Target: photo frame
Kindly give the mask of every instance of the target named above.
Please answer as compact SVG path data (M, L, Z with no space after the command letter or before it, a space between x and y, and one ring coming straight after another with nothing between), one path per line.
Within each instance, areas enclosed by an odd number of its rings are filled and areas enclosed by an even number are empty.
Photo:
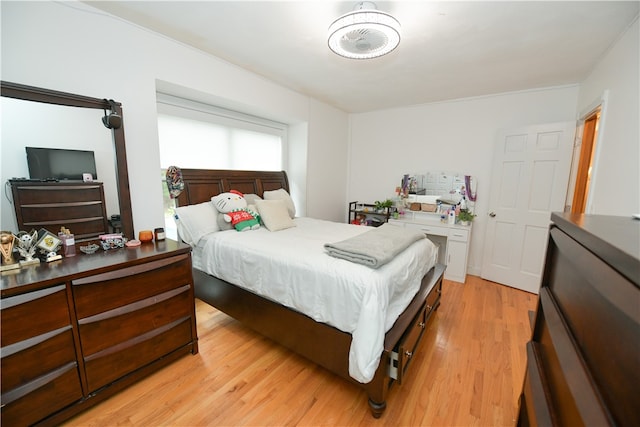
M45 229L41 229L38 234L39 238L36 244L37 248L47 253L56 252L62 243L62 240L57 236Z

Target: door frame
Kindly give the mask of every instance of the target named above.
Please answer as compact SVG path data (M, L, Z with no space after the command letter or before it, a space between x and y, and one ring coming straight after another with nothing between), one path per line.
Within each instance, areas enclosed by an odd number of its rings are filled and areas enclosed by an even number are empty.
M593 155L592 169L591 174L589 190L586 200L584 214L593 214L593 195L599 169L600 155L602 149L603 137L605 131L606 121L606 114L609 94L609 90L605 90L600 97L593 101L588 107L578 114L576 130L580 128L584 128L584 122L600 108L600 117L598 123L598 131L594 140L595 148ZM574 201L567 198L565 202L565 206ZM569 187L575 187L575 181L569 183Z

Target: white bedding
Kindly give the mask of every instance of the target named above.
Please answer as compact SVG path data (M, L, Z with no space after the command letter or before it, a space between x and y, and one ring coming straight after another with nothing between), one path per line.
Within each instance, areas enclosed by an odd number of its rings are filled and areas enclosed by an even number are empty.
M377 269L328 256L323 244L355 236L372 229L366 227L307 218L295 218L296 226L273 233L264 228L243 232L233 230L211 233L203 237L193 251L193 265L198 269L303 313L317 321L329 324L352 335L349 359L349 374L358 381L366 384L373 378L383 350L384 336L418 291L422 278L437 261L437 248L426 238L412 244L400 256Z

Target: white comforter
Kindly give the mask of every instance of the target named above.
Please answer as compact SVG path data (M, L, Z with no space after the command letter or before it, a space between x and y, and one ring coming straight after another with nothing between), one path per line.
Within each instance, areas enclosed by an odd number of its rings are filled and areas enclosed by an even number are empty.
M194 267L303 313L317 321L326 323L352 335L349 359L349 374L358 381L366 383L372 380L382 354L385 334L418 291L422 278L436 262L437 248L426 238L412 244L401 255L377 269L328 256L323 247L325 243L339 241L371 230L365 227L306 218L295 218L296 227L270 233L266 228L244 232L232 230L212 233L202 238L193 252Z

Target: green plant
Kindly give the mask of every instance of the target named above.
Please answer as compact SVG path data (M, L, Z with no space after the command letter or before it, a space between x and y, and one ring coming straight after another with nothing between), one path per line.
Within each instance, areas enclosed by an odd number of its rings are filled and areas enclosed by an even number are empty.
M390 208L393 206L394 202L390 199L387 199L383 201L375 201L374 204L376 210L382 210L386 208Z
M461 221L469 222L473 221L473 220L476 215L471 212L467 210L460 210L459 214L458 215L458 220Z

